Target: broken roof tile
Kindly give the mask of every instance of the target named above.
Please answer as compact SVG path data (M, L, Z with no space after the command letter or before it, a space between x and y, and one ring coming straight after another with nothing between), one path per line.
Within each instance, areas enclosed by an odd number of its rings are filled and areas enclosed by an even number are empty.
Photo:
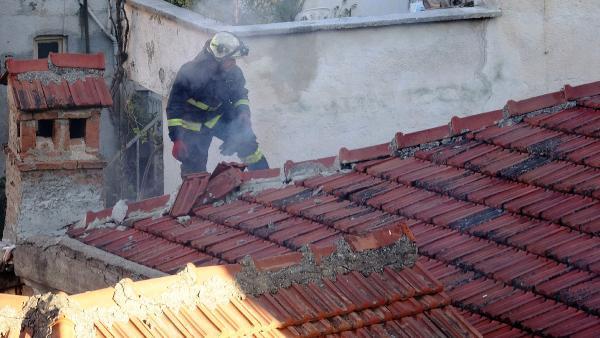
M284 165L284 174L287 180L293 179L297 175L303 177L307 177L314 176L323 172L334 171L338 169L339 165L338 160L336 156L327 157L319 159L303 161L299 162L287 161Z
M199 197L205 193L208 182L209 174L207 173L187 177L183 182L177 194L175 201L169 215L176 217L188 215Z

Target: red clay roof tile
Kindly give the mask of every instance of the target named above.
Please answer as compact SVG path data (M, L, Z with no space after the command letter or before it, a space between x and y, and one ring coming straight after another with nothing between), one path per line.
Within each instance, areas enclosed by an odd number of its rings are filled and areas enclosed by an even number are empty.
M6 61L6 65L7 73L12 74L17 74L36 71L48 71L49 69L48 64L48 60L46 59L21 60L11 58Z
M340 162L366 161L355 166L354 171L305 179L283 189L271 189L252 195L244 195L233 203L195 207L191 225L181 225L175 221L159 224L139 222L135 227L152 237L143 237L143 250L160 237L187 249L175 249L177 257L186 257L190 249L211 261L236 262L245 254L298 252L303 244L318 243L309 246L318 262L333 251L335 241L345 237L356 250L369 250L390 242L401 234L416 240L424 270L416 275L425 276L428 270L443 283L454 303L474 326L489 335L523 335L588 334L599 326L600 296L595 291L588 297L581 296L597 289L600 266L600 218L596 209L600 208L600 184L597 159L600 128L591 127L598 119L593 110L579 106L512 120L497 111L478 116L452 119L452 134L448 126L396 137L398 148L404 148L429 143L427 149L402 153L403 158L370 159L383 156L383 145L359 150L340 152ZM286 326L285 332L302 334L351 330L355 333L393 331L392 327L433 333L444 318L425 309L448 303L446 297L435 296L440 284L424 282L405 270L410 275L387 271L368 279L352 274L339 279L338 283L325 282L326 289L317 293L313 288L303 294L283 292L281 297L264 297L260 302ZM594 84L509 104L511 114L522 114L563 103L577 95L589 95L596 88ZM83 241L97 241L117 253L117 247L103 244L112 237L111 230L101 229L91 233L71 232ZM359 307L369 307L374 304L390 303L384 308L368 308L371 312L387 316L387 321L375 322L371 313ZM148 261L171 272L176 267L155 256ZM274 261L276 269L283 257L260 256ZM420 292L431 293L432 297L411 298ZM121 236L116 246L128 244L128 237ZM450 137L467 131L475 131L466 137ZM323 166L332 166L336 158L327 158ZM349 302L335 302L336 297L345 297ZM449 139L442 144L430 144L439 139ZM288 163L286 174L296 164ZM322 322L324 313L331 317ZM399 286L390 286L392 279ZM299 255L292 254L294 263ZM141 250L135 245L130 250Z
M559 91L519 101L510 100L507 104L508 111L510 116L516 116L539 110L546 108L563 104L567 102L564 91Z
M55 66L63 68L79 68L94 69L105 70L105 61L103 53L89 54L80 54L58 53L50 53L49 58L50 62Z
M347 164L364 161L387 157L390 155L389 143L382 144L353 150L349 150L346 148L341 148L339 152L339 159L341 164Z
M81 54L50 54L50 62L57 67L74 68L79 71L84 70L83 75L76 79L69 82L64 79L59 82L55 82L57 77L64 76L49 68L48 59L32 60L19 60L11 59L7 61L7 69L6 78L8 83L12 88L16 103L18 109L29 112L43 111L50 109L68 109L94 107L106 107L112 105L112 97L104 79L101 74L93 73L85 73L85 69L91 69L104 70L104 54L87 55ZM29 72L32 78L24 77Z
M410 147L431 142L432 142L446 138L451 137L451 130L449 126L442 126L420 131L414 132L409 134L397 133L394 138L395 144L398 149L403 148Z
M197 200L200 196L205 194L209 179L209 173L191 176L185 179L177 194L175 201L170 211L170 215L176 217L187 215L189 214Z
M496 124L503 119L503 114L502 110L498 110L490 112L463 117L453 117L451 121L451 125L452 135L457 135L462 134L469 131L476 131Z
M566 85L564 89L567 100L572 100L591 96L600 95L600 80L599 82L595 82L581 85L577 86Z

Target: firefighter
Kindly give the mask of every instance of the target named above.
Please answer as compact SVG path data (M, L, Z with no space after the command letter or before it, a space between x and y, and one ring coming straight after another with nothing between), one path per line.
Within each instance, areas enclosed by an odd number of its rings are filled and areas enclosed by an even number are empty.
M220 149L222 155L236 155L246 164L249 170L268 169L268 162L260 149L251 125L248 91L245 87L245 79L241 69L236 64L236 59L248 55L249 50L239 38L228 32L219 32L206 42L205 46L197 57L180 68L171 90L166 111L170 139L173 141L172 155L182 163L181 168L182 176L189 173L206 171L208 152L213 136L220 139L224 142Z

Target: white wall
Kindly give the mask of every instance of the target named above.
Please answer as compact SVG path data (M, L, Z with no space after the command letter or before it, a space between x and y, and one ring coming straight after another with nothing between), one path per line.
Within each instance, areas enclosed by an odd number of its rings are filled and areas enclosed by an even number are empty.
M251 49L250 56L240 63L247 77L253 113L253 123L261 145L273 166L280 166L288 159L296 161L336 155L340 147L356 148L389 141L397 131L410 132L448 123L452 115L463 116L501 108L508 99L521 99L557 90L567 83L574 85L600 80L600 7L597 0L500 0L501 17L481 20L464 20L354 29L320 30L304 33L248 36L244 38ZM176 73L182 64L194 57L210 34L185 20L136 6L131 8L130 75L133 80L166 97ZM172 191L179 180L176 161L170 156L171 145L165 142L165 191ZM214 166L220 158L213 147L208 165Z

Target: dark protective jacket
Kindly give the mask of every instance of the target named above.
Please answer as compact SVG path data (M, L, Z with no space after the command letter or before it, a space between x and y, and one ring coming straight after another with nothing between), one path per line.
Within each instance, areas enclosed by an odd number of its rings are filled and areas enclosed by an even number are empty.
M237 65L226 72L221 71L217 60L204 49L194 60L183 65L180 69L171 90L166 110L169 130L169 137L173 141L181 138L182 129L200 132L205 128L211 129L218 123L226 123L233 120L238 114L249 113L248 91L245 87L245 79L242 71Z

